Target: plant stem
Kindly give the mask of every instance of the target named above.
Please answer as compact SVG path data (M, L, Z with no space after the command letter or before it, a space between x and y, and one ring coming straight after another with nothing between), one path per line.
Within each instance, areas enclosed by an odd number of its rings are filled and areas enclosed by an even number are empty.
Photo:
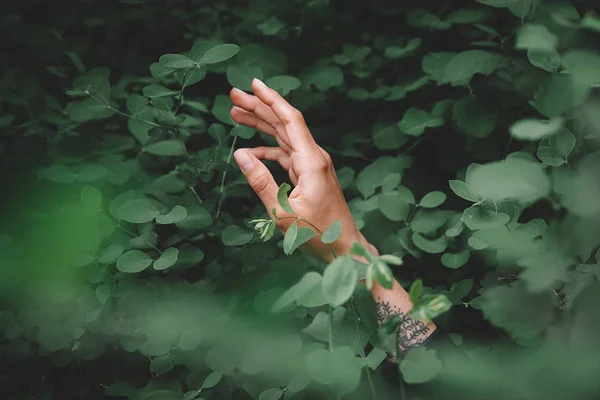
M330 304L329 309L329 319L330 317L329 324L328 334L329 338L329 350L333 352L334 344L334 338L333 329L334 319L333 312L333 308Z
M140 236L136 235L132 232L124 228L120 225L120 220L117 224L117 227L126 233L130 235L135 238L139 238L138 237L142 238L143 241L160 254L163 252L151 243L145 239Z
M91 97L89 98L91 98L101 104L103 104L107 106L107 108L125 117L141 121L157 127L161 126L160 125L151 121L146 120L133 115L128 114L121 111L111 106L108 102L103 99L100 99L96 97L89 92L85 93Z
M219 201L216 215L216 219L220 218L219 217L223 199L223 194L225 179L227 173L227 169L223 173L221 181L220 190L221 195ZM229 154L227 162L228 166L230 164L237 139L237 136L235 136L231 145Z
M198 201L199 204L202 204L202 201L198 194L194 188L195 187L189 186L188 187L194 195Z
M180 92L178 105L176 107L173 113L175 115L176 115L180 108L183 101L184 93L184 91L186 87L186 80L188 73L194 68L188 68L185 72L182 79L182 86Z

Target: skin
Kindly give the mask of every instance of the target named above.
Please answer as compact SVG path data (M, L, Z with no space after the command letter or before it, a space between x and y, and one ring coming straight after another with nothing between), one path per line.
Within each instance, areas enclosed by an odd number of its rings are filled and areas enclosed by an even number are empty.
M293 107L276 91L268 87L260 80L254 79L252 83L253 96L234 87L229 94L234 106L231 110L231 116L237 123L255 128L275 138L279 146L247 148L238 149L234 154L234 158L251 187L261 200L270 216L273 207L279 217L293 216L281 209L277 200L278 185L262 160L276 161L288 172L293 188L289 196L290 205L297 215L313 224L323 232L335 220L342 221L342 235L332 245L337 255L348 253L353 243L359 242L374 255L379 255L378 250L370 244L357 227L340 187L330 155L316 143L300 111ZM386 289L374 282L372 292L377 308L378 320L382 323L393 314L406 315L413 307L408 294L398 282L394 281L393 289ZM400 357L411 348L421 346L436 329L432 322L426 323L407 317L400 326L398 334L398 350L394 356ZM329 262L334 258L328 247L316 237L302 245L304 249ZM294 217L277 222L277 227L283 234L295 220ZM354 257L362 261L361 257Z

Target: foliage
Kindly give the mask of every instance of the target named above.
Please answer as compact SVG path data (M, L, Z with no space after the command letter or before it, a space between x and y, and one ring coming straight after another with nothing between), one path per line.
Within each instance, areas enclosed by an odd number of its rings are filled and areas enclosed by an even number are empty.
M5 399L61 399L123 397L133 400L193 399L392 398L592 398L597 396L600 256L600 159L599 144L600 24L595 1L495 0L424 2L299 0L287 2L218 2L145 0L7 3L1 22L0 129L5 191L0 245L2 392ZM231 120L228 92L232 86L249 91L254 76L276 89L303 113L317 142L332 155L339 181L359 228L383 255L375 258L356 244L351 253L367 257L367 265L343 255L327 265L296 249L315 235L330 245L343 229L337 222L321 233L299 216L283 237L231 161L234 148L276 144L271 137ZM375 280L388 288L394 275L411 294L416 318L432 318L457 346L452 350L414 349L395 367L383 361L398 318L378 328L368 288ZM282 209L295 214L287 202L288 185L282 185L278 198Z

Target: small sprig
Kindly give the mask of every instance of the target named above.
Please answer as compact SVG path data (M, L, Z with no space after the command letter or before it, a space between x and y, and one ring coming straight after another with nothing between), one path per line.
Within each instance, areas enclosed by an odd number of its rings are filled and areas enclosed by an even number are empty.
M256 219L249 222L254 225L254 229L260 233L260 238L265 242L269 240L273 235L275 231L276 221L268 219Z

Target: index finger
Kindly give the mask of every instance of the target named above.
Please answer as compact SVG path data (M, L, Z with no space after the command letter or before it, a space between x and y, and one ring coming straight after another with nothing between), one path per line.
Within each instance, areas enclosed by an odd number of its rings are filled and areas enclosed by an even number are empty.
M277 92L269 87L257 78L255 78L252 83L253 90L256 96L272 109L275 114L281 121L287 133L293 149L296 150L315 150L317 146L308 128L301 112L292 106Z

